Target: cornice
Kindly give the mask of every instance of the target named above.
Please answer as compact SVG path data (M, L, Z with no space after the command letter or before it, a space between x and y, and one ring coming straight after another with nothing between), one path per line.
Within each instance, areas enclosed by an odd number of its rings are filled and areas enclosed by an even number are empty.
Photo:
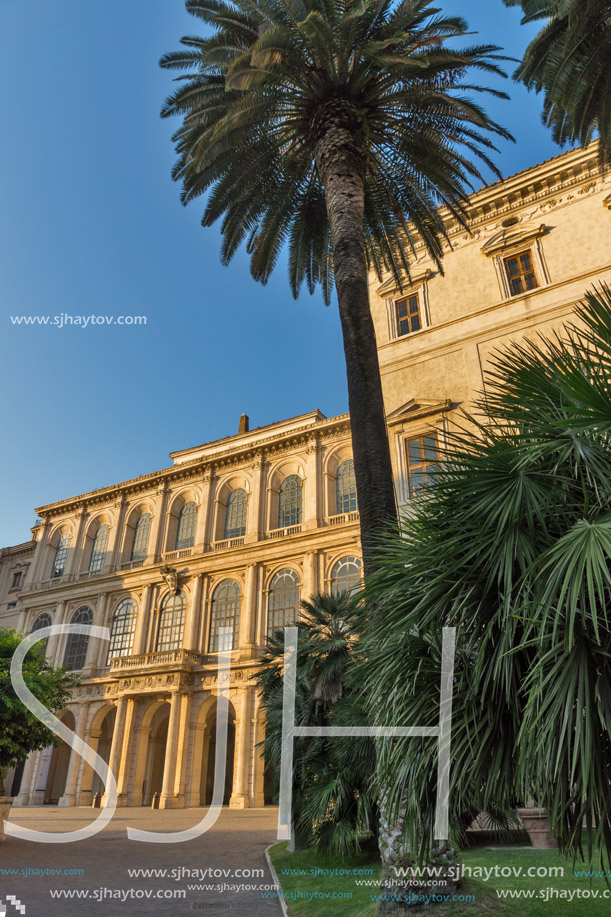
M260 457L272 457L309 445L314 431L323 440L350 431L349 414L345 413L309 424L299 429L282 434L276 433L257 441L256 445L245 443L227 449L213 457L201 457L126 481L39 507L34 510L40 517L51 519L85 508L106 506L126 497L149 496L161 486L200 478L207 473L216 474L230 468L255 462Z

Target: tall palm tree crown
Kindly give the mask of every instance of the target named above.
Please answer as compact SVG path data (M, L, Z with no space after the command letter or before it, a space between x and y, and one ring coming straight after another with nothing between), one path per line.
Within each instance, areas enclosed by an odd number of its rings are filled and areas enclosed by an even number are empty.
M611 5L608 0L504 0L507 6L521 6L524 14L523 23L548 20L527 48L523 59L514 76L529 88L544 93L544 123L551 128L554 139L561 144L571 141L588 142L595 130L599 131L601 139L601 159L607 162L611 154Z
M174 136L178 157L172 176L181 183L184 204L208 191L202 222L206 227L221 219L223 261L227 264L242 243L247 244L253 277L266 283L284 247L288 249L290 287L296 297L304 281L310 292L319 284L328 303L335 283L343 334L365 569L367 573L373 533L396 514L374 328L368 301L368 270L393 271L399 281L408 274L414 234L421 238L438 266L441 262L446 230L436 207L444 203L457 220L465 222L466 196L483 163L497 173L487 155L493 147L490 135L510 136L473 101L473 93L490 92L467 79L473 69L500 74L498 47L483 45L452 49L446 44L467 34L465 20L440 16L427 0L236 0L187 0L187 10L211 28L206 36L182 38L183 50L165 55L160 65L180 72L181 85L166 101L162 116L180 115L183 122Z

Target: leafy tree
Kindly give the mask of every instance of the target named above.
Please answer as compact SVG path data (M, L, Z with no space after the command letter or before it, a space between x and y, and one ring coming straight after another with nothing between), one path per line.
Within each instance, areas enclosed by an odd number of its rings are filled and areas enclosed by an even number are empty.
M507 6L521 6L524 13L523 23L545 20L543 27L528 47L514 77L531 89L544 93L544 123L551 128L554 140L561 144L577 141L583 144L589 141L596 130L601 134L601 158L606 162L611 154L611 9L608 0L504 0Z
M60 744L60 740L29 711L18 698L12 685L10 674L11 660L23 637L12 629L0 629L0 796L3 792L3 779L9 768L24 760L30 752L50 746ZM44 651L39 644L32 647L24 659L23 670L25 684L38 700L53 712L61 710L70 698L72 689L78 682L76 675L62 668L54 668L45 661Z
M372 740L353 742L345 738L326 737L322 738L297 738L294 743L294 767L292 804L296 845L303 846L314 844L324 851L329 850L342 856L359 848L359 833L376 830L375 801L372 786L372 776L375 770L375 749ZM304 613L298 625L297 679L295 709L296 726L362 725L363 712L348 684L348 673L359 657L357 637L360 618L348 593L336 595L319 595L301 603ZM259 667L257 678L267 718L264 752L267 770L273 772L276 790L280 773L282 736L284 633L279 629L271 637Z
M486 396L478 406L484 417L454 434L430 492L416 502L413 516L404 520L399 536L387 539L378 570L365 588L377 608L375 632L364 637L364 672L370 707L379 722L407 725L437 725L442 627L457 627L450 800L453 818L472 809L504 811L533 796L546 810L561 847L577 857L587 844L589 859L596 844L611 853L611 460L611 288L605 286L588 294L576 313L579 323L552 337L517 343L494 357L486 381ZM403 845L398 859L427 861L435 854L432 836L437 750L434 739L386 741L378 758L380 781L390 792L389 809L405 816Z
M179 71L180 88L166 100L162 115L183 117L174 137L178 156L172 177L182 184L182 200L186 204L208 191L202 222L206 227L221 219L223 263L228 263L243 241L250 256L252 276L265 284L285 247L291 288L295 297L304 283L311 292L319 284L328 303L335 283L343 334L365 573L369 571L375 533L397 517L374 328L368 300L368 271L393 271L397 278L406 277L415 236L423 239L434 262L440 266L447 233L437 204L445 204L458 221L466 226L466 196L483 163L497 173L488 156L492 135L510 136L484 113L471 95L493 91L472 83L472 72L500 73L496 46L472 45L458 50L448 44L469 34L463 18L441 16L428 0L286 0L186 0L187 10L212 30L204 37L183 37L183 49L163 56L161 67Z

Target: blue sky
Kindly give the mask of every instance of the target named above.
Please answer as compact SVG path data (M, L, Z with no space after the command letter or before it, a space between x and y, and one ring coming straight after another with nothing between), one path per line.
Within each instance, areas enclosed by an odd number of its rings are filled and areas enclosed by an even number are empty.
M168 453L236 432L240 412L247 412L253 427L318 408L329 416L348 409L337 306L325 308L319 295L292 300L283 264L265 288L252 281L243 253L226 269L219 264L219 230L200 228L201 204L183 208L170 174L175 154L169 137L178 124L160 120L159 109L171 86L171 75L158 69L159 56L178 47L179 38L200 28L179 0L107 0L103 4L80 0L4 0L0 5L0 73L3 140L0 150L0 368L4 398L4 428L0 485L0 545L28 540L34 507L168 466ZM517 138L517 144L503 143L498 161L505 176L560 152L540 123L540 100L510 81L503 81L512 101L485 104ZM519 57L534 31L520 26L519 10L505 8L500 0L439 0L444 12L466 16L479 41L502 44L508 54ZM146 315L147 326L32 327L12 325L10 316L61 315Z

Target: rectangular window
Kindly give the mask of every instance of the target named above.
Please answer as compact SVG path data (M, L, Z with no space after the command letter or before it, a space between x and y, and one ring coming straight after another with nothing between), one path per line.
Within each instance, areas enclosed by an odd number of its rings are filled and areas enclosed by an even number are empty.
M428 488L433 476L438 467L439 459L437 444L437 437L435 433L430 433L407 440L407 459L409 490L411 498L422 489Z
M11 585L11 589L17 589L21 584L22 574L21 570L13 574L12 584Z
M539 285L534 269L531 251L527 250L504 259L505 268L510 290L512 295L518 295L537 288Z
M396 310L397 332L398 336L404 336L419 330L422 328L419 297L417 293L396 301Z

